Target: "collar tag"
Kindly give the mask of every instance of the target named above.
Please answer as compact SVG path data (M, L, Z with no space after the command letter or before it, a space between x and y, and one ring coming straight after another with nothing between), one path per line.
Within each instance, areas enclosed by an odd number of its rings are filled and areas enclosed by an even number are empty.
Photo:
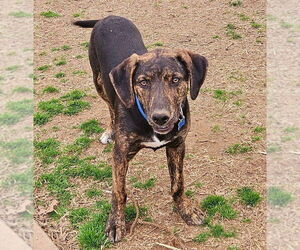
M180 107L180 114L181 118L179 119L178 126L178 131L182 129L182 128L185 124L186 122L185 117L183 113L182 104Z

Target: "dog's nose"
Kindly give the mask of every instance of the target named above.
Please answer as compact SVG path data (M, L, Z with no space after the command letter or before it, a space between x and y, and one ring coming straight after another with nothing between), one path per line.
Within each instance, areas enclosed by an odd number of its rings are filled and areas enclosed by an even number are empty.
M157 125L161 126L165 124L169 121L170 117L167 113L158 112L160 113L155 113L152 115L152 119Z

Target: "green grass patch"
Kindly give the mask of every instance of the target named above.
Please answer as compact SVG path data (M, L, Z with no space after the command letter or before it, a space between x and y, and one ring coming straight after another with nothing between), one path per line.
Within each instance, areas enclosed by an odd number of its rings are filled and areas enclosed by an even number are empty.
M253 142L261 141L262 137L260 136L252 136L251 139L252 143Z
M287 142L292 140L294 138L291 136L282 136L281 139L282 142Z
M185 195L188 197L193 197L195 193L194 191L188 189L188 190L185 191Z
M80 112L89 107L90 107L90 104L87 102L79 100L75 100L77 101L70 101L68 102L66 107L63 113L67 115L74 115Z
M86 96L86 93L80 90L74 90L70 92L65 95L62 96L61 99L66 100L72 101L77 100L79 100Z
M229 2L229 5L234 7L241 6L242 5L242 1L240 0L233 0Z
M278 187L270 187L268 190L268 201L271 205L276 206L283 207L285 206L292 201L293 201L293 197L292 194Z
M276 144L271 144L273 145L268 145L267 149L267 153L273 153L280 152L282 149L280 145Z
M21 118L19 114L5 112L5 113L0 114L0 125L13 125L19 122L20 118Z
M292 126L290 127L286 127L283 131L286 133L294 133L298 131L300 129L297 127Z
M25 100L10 102L6 103L6 108L11 111L16 113L23 117L29 115L31 115L33 112L33 103L32 99L23 99Z
M146 48L148 48L161 47L165 45L161 42L156 42L148 45L146 45Z
M55 12L51 11L46 11L48 12L41 12L40 15L47 18L54 18L62 16L61 15Z
M253 188L247 187L243 187L237 190L237 194L241 201L244 205L251 206L253 207L257 205L262 199L261 195L257 192L252 189Z
M26 87L20 86L19 87L15 87L12 91L12 93L32 93L32 89Z
M255 133L261 133L265 131L266 130L265 127L259 126L258 126L254 128L253 131Z
M59 72L54 75L55 77L56 78L61 79L59 78L63 78L67 75L63 72Z
M246 153L252 151L252 147L250 145L246 144L235 144L233 145L228 147L225 151L226 153L234 155L237 154L241 154Z
M40 66L36 69L39 71L44 72L48 70L48 68L49 70L51 66L49 65L44 65Z
M32 194L33 188L33 173L32 168L29 168L24 171L20 173L14 173L9 175L1 184L1 186L5 188L9 188L16 187L18 191L20 191L23 195L27 194L28 195Z
M238 14L238 15L241 21L248 21L251 19L249 17L242 13Z
M237 29L235 25L231 24L228 24L226 27L226 34L229 38L234 40L241 39L242 37L241 35L236 32L236 28Z
M60 47L52 48L53 53L55 51L67 51L71 49L71 47L67 45L64 45Z
M154 178L150 178L144 182L136 181L138 182L133 183L133 187L141 189L149 189L153 187L154 187L156 180L156 178L152 177Z
M213 125L211 129L212 131L212 132L216 133L220 131L221 130L219 125L214 125L214 127Z
M64 105L62 104L61 103L59 99L52 99L48 101L43 101L38 104L38 109L45 112L46 113L51 117L52 116L57 115L62 113L64 109Z
M200 204L202 209L207 212L208 216L212 217L213 216L216 214L218 214L223 218L229 219L233 219L236 217L237 213L232 207L229 203L224 197L215 195L210 195L212 196L207 196Z
M5 68L5 70L10 72L14 72L20 69L21 67L21 65L11 65L13 66L9 66Z
M44 93L58 93L59 91L56 87L52 86L48 86L46 87L41 91Z
M82 70L75 70L77 71L73 71L72 74L74 75L78 75L82 76L86 74L87 74L87 72Z
M89 217L91 213L89 209L82 207L83 208L72 209L69 214L69 219L71 223L74 227L78 227L80 223L82 223L84 221Z
M11 12L10 11L9 16L12 16L18 18L25 18L32 17L32 14L31 13L27 13L23 11L18 11L14 12Z
M103 192L100 190L98 190L94 188L90 189L87 189L85 193L88 198L94 198L102 195Z
M43 163L48 164L54 162L55 158L61 153L60 148L60 142L54 139L54 138L50 138L48 139L34 142L34 143L36 154L40 159Z
M262 24L260 24L256 22L253 20L250 22L251 27L256 28L254 29L258 29L262 27Z
M0 148L2 148L2 150L1 154L7 158L9 159L12 164L19 164L27 162L31 159L32 153L33 155L32 141L29 140L24 138L21 138L16 140L7 142L5 141L1 141L0 144Z
M88 148L93 140L85 136L80 136L82 137L77 138L74 143L67 145L64 150L65 152L74 154L78 154L82 153L83 150Z
M128 222L133 221L135 219L136 215L136 210L134 205L130 204L125 207L125 221ZM145 217L147 215L148 209L149 208L145 207L141 206L140 208L139 206L139 218Z
M62 58L58 60L55 60L54 64L57 66L61 66L66 65L67 62L65 58Z
M82 55L78 55L74 57L77 59L81 59L85 57Z
M214 224L216 225L209 225L209 231L198 234L193 240L194 242L198 242L199 243L207 241L210 237L221 238L221 237L224 238L233 237L237 234L235 232L231 231L225 231L224 227L223 226L219 224Z
M86 49L90 48L89 47L89 42L84 42L79 45Z
M105 147L102 152L105 153L109 153L113 151L114 145L113 143L108 143Z
M51 117L52 116L46 113L37 112L36 114L35 112L33 119L34 125L38 125L41 126L45 124L50 120Z
M92 119L82 123L79 127L86 135L96 134L104 132L104 130L103 128L99 126L99 122L95 119Z

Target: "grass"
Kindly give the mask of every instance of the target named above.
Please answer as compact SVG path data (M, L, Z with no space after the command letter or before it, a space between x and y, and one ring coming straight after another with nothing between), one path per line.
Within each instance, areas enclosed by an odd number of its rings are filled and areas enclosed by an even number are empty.
M203 210L207 212L208 216L212 217L213 216L217 214L218 214L223 218L229 219L233 219L236 217L237 213L232 207L229 203L223 196L211 195L212 196L207 196L201 203L200 205Z
M281 146L277 144L272 144L274 145L269 145L267 148L267 153L274 153L278 152L282 150Z
M251 19L249 17L242 13L237 15L239 16L239 17L241 21L248 21Z
M257 135L253 136L252 135L251 140L252 142L256 142L261 140L263 138L260 136L255 136Z
M92 119L82 123L79 127L84 133L84 134L88 135L101 133L105 130L99 126L99 122L95 119Z
M236 26L232 24L227 24L226 29L226 34L229 38L235 40L240 39L243 37L234 30L236 30Z
M14 12L10 12L9 15L10 16L12 16L18 18L23 18L32 17L32 14L31 13L27 13L23 11L18 11Z
M0 114L0 125L13 125L19 122L20 118L21 118L19 114L5 112L5 113Z
M74 143L67 145L65 149L65 152L70 153L76 154L80 154L84 149L88 148L93 140L85 136L80 136L82 137L77 138Z
M146 45L146 48L148 48L161 47L165 45L161 42L156 42L148 45Z
M31 115L33 112L33 103L32 99L23 99L25 100L10 102L6 103L6 108L9 110L18 114L22 117L29 115Z
M85 57L82 55L78 55L74 57L77 59L81 59Z
M258 126L254 128L253 131L255 133L261 133L265 131L266 130L265 127L259 126Z
M88 198L94 198L102 195L103 192L100 190L98 190L94 188L90 189L86 190L86 191L85 193Z
M233 0L229 2L229 5L234 7L241 6L242 5L242 1L240 0Z
M51 66L49 65L44 65L40 66L36 69L39 71L44 72L48 70Z
M217 89L213 91L213 98L217 99L221 101L227 101L227 100L232 98L233 97L241 94L241 91L240 90L234 91L228 91L220 89Z
M71 16L75 17L73 18L84 17L85 13L86 12L82 11L78 13L75 13Z
M30 88L25 87L21 86L17 87L15 87L12 91L12 93L32 93L32 89Z
M49 121L51 116L49 114L45 113L38 112L34 114L33 121L34 125L38 125L41 126L45 124Z
M14 72L20 69L21 67L21 65L11 65L13 66L9 66L4 69L7 71Z
M79 45L86 49L90 48L89 47L89 42L84 42Z
M65 58L62 58L58 60L55 60L54 64L57 66L67 65L66 64L67 62Z
M0 142L0 146L2 150L1 154L7 158L9 159L12 164L19 164L24 163L29 161L33 153L32 146L32 141L29 140L24 138L21 138L16 140L5 142L7 141L2 141Z
M194 196L195 192L191 190L186 190L185 193L186 196L189 197L190 197Z
M47 18L54 18L62 16L61 15L55 12L51 11L46 11L48 12L41 12L40 15Z
M73 71L72 74L74 75L78 75L82 76L86 74L87 74L87 72L82 70L75 70L77 71Z
M86 208L82 207L83 208L72 209L69 214L69 219L71 223L74 227L78 227L80 223L84 221L88 218L90 214L90 210Z
M63 72L59 72L54 75L56 79L57 78L59 79L64 77L67 75Z
M222 225L218 224L214 225L209 225L209 231L198 234L193 240L195 242L199 243L207 241L210 237L221 238L221 237L224 238L233 237L237 234L235 232L229 231L225 231L224 227Z
M293 198L292 194L278 187L270 187L268 190L268 201L271 205L276 206L283 207L287 205L293 200Z
M36 154L42 162L42 163L47 164L54 162L55 158L61 153L60 148L60 142L54 139L54 138L50 138L42 141L38 141L34 142L34 145Z
M250 22L251 27L256 28L254 29L258 29L262 27L262 24L260 24L256 22L253 20Z
M249 206L253 207L257 205L262 199L261 195L257 192L252 189L253 188L247 187L243 187L237 190L237 194L243 204Z
M53 53L55 51L67 51L71 49L71 47L67 45L64 45L60 47L52 48Z
M156 178L150 178L144 182L136 181L138 182L133 183L133 187L141 189L149 189L153 187L154 187L156 180Z
M211 37L214 39L218 39L222 38L218 35L215 35Z
M33 182L32 184L33 176L33 172L32 168L27 168L26 170L20 173L14 173L9 175L1 184L1 186L5 188L9 188L16 187L18 191L19 191L24 195L31 195L33 190Z
M41 91L44 93L58 93L59 91L56 87L52 86L48 86L46 87Z
M286 133L294 133L298 131L300 129L297 127L292 126L290 127L286 127L283 131Z
M246 153L252 151L252 147L246 144L236 144L229 146L225 151L226 153L231 154L233 155L238 154Z
M48 101L43 101L38 104L38 108L40 112L36 113L34 117L34 124L39 125L43 125L46 123L53 117L60 114L70 115L74 115L80 112L89 107L91 105L87 102L80 100L81 99L87 95L82 91L78 90L74 90L62 96L58 99L52 99Z
M215 133L220 131L221 130L219 125L214 125L214 127L213 125L211 129L213 133L214 132Z
M134 205L130 204L125 207L125 221L128 222L129 222L135 219L136 215L136 210ZM148 209L147 207L140 206L139 209L139 218L144 217L147 215Z
M66 108L63 113L67 115L74 115L80 112L89 107L90 107L90 104L87 102L79 100L74 100L76 101L72 101L68 102Z
M102 152L105 153L109 153L113 151L114 145L113 143L108 143L105 147Z

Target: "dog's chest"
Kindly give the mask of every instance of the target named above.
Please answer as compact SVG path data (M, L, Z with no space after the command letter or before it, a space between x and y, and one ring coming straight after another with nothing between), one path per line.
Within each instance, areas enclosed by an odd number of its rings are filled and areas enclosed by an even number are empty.
M151 139L153 140L151 142L151 140L144 142L141 143L142 146L153 148L158 148L163 146L170 142L171 141L164 141L166 140L160 141L154 134Z

